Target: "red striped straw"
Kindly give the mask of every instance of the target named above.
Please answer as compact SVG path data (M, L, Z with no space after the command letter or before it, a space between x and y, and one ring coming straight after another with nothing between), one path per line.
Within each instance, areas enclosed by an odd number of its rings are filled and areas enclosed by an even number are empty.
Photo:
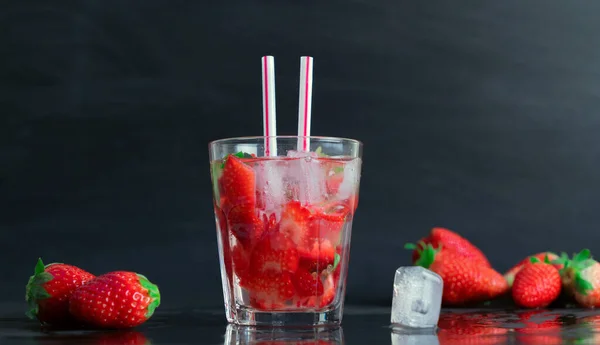
M264 152L265 156L277 156L276 129L276 116L275 93L274 64L274 60L273 56L263 56L261 60L262 70L262 82L263 104L263 134L265 137L265 144Z
M313 58L309 56L302 56L300 63L299 105L298 122L298 145L297 150L306 152L310 151L310 138L306 138L310 136L312 99L313 77Z

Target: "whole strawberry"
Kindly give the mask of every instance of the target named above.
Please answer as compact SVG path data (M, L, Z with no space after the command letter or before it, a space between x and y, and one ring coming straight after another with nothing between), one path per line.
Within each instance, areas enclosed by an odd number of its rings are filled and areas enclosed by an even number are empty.
M514 301L518 306L528 308L542 308L547 306L559 297L561 290L561 278L558 270L553 265L539 261L536 257L532 257L530 263L526 265L516 274L512 288L512 296Z
M26 314L32 319L36 319L45 324L56 325L61 325L69 323L72 319L69 313L69 299L76 288L77 288L96 276L79 268L74 266L60 263L53 263L45 266L41 258L40 258L35 266L34 275L31 276L26 287L26 295L25 297L30 309Z
M426 244L430 244L435 248L454 251L458 255L463 256L480 265L491 267L490 263L482 251L465 238L450 230L445 228L435 227L431 231L428 237L423 238L416 246L412 244L413 254L413 263L416 262L419 256L419 251L423 249Z
M508 283L511 288L513 283L516 275L524 266L530 263L531 256L541 261L548 263L552 263L559 259L559 257L557 254L550 252L541 252L528 257L524 259L514 266L504 274L504 276ZM563 264L555 263L555 267L560 270L563 266Z
M573 283L573 290L572 292L576 300L581 307L591 308L600 307L600 263L594 260L589 259L587 267L575 273Z
M443 290L442 303L447 306L460 305L484 301L500 296L508 291L508 286L503 276L492 268L482 265L452 251L435 249L429 243L419 254L419 258L415 264L427 268L441 276L443 280Z
M102 328L129 328L138 326L150 318L160 303L160 295L158 287L152 283L144 276L133 272L121 271L115 271L97 277L77 289L71 296L69 310L74 317L85 324Z
M575 292L576 291L575 282L576 277L581 271L594 264L590 251L587 249L582 249L579 253L575 253L570 260L567 254L563 252L560 258L554 261L561 263L563 266L559 272L562 280L563 290L569 298L574 298Z

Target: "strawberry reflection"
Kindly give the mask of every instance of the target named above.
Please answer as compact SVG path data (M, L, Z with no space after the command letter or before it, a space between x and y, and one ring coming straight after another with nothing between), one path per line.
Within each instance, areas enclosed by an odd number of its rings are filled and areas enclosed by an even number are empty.
M71 344L94 345L152 345L151 341L141 332L133 331L114 331L74 332L71 331L67 332L62 332L50 333L37 338L39 345L52 345Z
M438 324L438 339L440 345L464 344L465 345L488 345L503 344L507 342L508 338L507 336L508 330L501 327L501 322L491 315L484 313L445 313L440 316Z
M575 326L569 334L565 336L570 344L600 344L600 315L590 315L577 319Z
M556 344L563 344L563 338L561 333L562 323L560 320L560 314L544 310L532 310L534 311L529 311L517 313L519 320L519 326L515 328L516 338L519 343L526 344L545 344L549 345Z
M341 327L336 329L320 328L289 329L283 328L258 328L230 325L228 325L226 331L224 345L285 345L301 344L338 345L344 344L343 337L343 331Z

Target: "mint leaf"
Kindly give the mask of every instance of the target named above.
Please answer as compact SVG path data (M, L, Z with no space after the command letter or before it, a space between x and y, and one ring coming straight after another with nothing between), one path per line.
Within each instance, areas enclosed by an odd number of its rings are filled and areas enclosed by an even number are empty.
M339 263L341 258L339 254L336 253L334 258L334 262L333 269L334 270L336 269Z
M326 157L327 155L322 152L322 148L320 145L315 151L316 154L321 157Z

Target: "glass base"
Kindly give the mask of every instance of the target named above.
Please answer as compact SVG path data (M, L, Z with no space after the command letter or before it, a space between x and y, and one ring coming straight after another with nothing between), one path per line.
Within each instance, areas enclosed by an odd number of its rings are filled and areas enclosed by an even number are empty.
M243 307L237 307L233 319L228 317L228 321L241 326L270 327L283 327L298 328L321 327L340 327L343 312L341 307L328 310L318 311L308 311L304 312L300 311L286 312L285 311L271 312L260 311Z

